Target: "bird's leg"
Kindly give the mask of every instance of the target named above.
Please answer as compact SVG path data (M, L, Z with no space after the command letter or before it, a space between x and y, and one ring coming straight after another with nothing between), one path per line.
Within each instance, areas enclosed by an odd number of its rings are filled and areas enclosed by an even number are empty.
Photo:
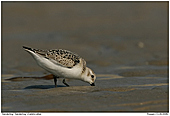
M54 75L53 75L55 87L57 87L57 79L58 77Z
M63 85L64 84L68 87L70 86L66 83L65 79L63 79L62 83L63 81Z

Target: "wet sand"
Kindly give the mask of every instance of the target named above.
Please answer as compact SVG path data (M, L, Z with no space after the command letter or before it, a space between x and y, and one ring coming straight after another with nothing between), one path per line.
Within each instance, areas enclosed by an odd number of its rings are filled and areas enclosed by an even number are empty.
M161 111L163 112L168 111L168 92L167 87L168 85L166 77L127 77L129 78L112 75L101 75L103 76L97 75L99 76L95 87L92 87L85 83L74 80L67 81L71 86L66 88L60 81L58 86L56 89L53 84L53 80L46 80L30 78L17 80L5 80L2 87L3 88L2 95L3 99L2 102L3 106L2 107L2 111L32 111L39 112L72 111L87 111L85 112L92 111L114 111L118 112L131 111L141 111L145 112L150 111Z
M123 112L169 112L168 88L169 84L168 71L169 67L168 56L168 2L64 2L2 2L2 63L1 86L2 84L1 109L2 112L12 112L19 111L26 112L30 111L35 112L92 112L96 111ZM54 89L54 83L50 74L38 66L32 57L22 49L22 45L26 45L32 47L42 49L50 49L61 48L73 51L83 57L87 62L87 66L94 70L97 76L96 86L92 88L89 84L76 80L68 80L70 87L63 86L61 78L59 81L58 87Z

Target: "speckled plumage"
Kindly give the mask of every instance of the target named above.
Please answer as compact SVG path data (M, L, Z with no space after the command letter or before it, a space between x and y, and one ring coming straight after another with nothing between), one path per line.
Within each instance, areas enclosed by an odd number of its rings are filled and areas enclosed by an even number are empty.
M96 77L94 73L90 68L86 67L86 61L78 55L70 51L61 49L45 50L35 49L23 46L23 48L31 54L38 64L39 66L52 73L55 77L59 78L63 77L62 78L78 79L82 80L89 83L94 86L94 84ZM65 79L63 81L63 82L65 85L69 85L65 82ZM56 78L54 78L55 84L56 82Z
M71 52L71 51L60 49L46 50L32 49L34 52L43 56L48 59L56 61L56 63L60 65L68 68L72 68L74 66L81 61L78 59L82 58L76 54ZM85 65L86 63L84 63L84 67L86 67L86 65Z

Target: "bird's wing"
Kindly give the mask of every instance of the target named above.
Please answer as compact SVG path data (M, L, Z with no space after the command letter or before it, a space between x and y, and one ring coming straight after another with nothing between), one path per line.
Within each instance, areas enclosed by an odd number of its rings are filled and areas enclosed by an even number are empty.
M37 51L36 49L36 53L37 53L43 56L48 59L52 62L56 64L64 67L71 68L76 65L80 62L80 57L77 55L69 51L64 50L60 49L54 49L56 50L43 51L39 50Z
M45 58L46 58L55 64L59 65L64 67L71 68L76 65L80 62L80 58L82 58L76 54L66 50L59 49L49 50L45 50L35 49L23 46L23 48L29 50L33 51L33 52L38 54ZM86 63L83 59L83 67L86 67Z

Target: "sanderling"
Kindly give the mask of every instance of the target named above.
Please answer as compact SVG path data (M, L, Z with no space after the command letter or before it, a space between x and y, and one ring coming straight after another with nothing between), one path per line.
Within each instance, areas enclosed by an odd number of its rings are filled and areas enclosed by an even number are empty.
M66 86L70 86L66 83L65 79L77 79L90 83L91 86L95 86L94 81L95 83L96 76L95 74L90 68L86 67L86 61L78 55L74 53L67 50L58 49L48 50L43 50L35 49L28 47L23 46L24 49L31 54L40 67L44 68L44 69L53 74L55 87L57 87L57 78L64 78L63 81L63 82Z

